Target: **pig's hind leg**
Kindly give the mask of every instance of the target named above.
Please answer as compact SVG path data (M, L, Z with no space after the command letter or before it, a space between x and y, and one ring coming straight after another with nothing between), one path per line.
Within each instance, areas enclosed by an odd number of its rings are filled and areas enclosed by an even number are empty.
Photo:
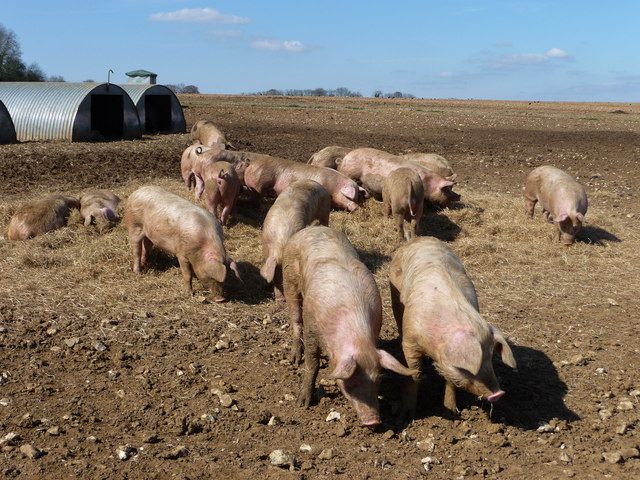
M402 415L406 421L415 418L418 393L422 371L422 354L408 343L403 342L403 351L408 368L416 372L409 378L405 379L405 383L402 398Z
M142 238L141 244L140 263L140 267L143 268L146 264L148 260L150 252L152 248L153 244L150 239L146 236Z
M305 358L304 377L300 392L298 396L298 405L308 408L311 404L315 387L316 380L320 365L320 346L316 334L312 329L313 320L307 319L304 330L305 350Z
M297 270L293 265L282 269L282 283L284 298L288 306L290 317L290 323L293 337L292 342L292 347L290 360L294 365L298 365L302 359L302 331L303 327L302 308L302 297L298 288L299 276Z

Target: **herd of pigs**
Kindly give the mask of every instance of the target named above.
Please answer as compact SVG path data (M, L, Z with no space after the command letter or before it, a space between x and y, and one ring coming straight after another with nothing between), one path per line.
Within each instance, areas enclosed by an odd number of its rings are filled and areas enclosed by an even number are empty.
M401 414L405 420L414 417L423 356L429 357L445 380L444 407L455 414L457 387L492 403L503 396L491 363L495 351L509 367L516 368L516 362L504 335L480 316L475 289L458 256L436 238L415 236L425 204L443 208L461 199L452 189L457 177L444 157L432 154L395 155L371 148L328 147L314 154L306 164L262 154L231 150L223 134L209 121L198 121L191 130L193 142L182 154L181 173L187 189L194 189L197 202L204 195L205 208L154 185L141 186L125 201L124 218L133 255L133 272L141 273L153 245L177 258L186 288L191 295L193 275L211 292L211 301L225 301L223 284L230 270L240 279L238 267L225 251L223 229L241 192L256 198L277 196L263 222L262 237L264 263L259 273L273 286L276 299L284 298L288 307L292 334L291 362L298 364L305 358L304 380L297 400L302 407L311 405L322 350L329 358L331 375L353 406L362 424L371 428L379 424L378 390L381 366L406 377ZM328 226L331 207L353 211L369 195L382 200L386 214L393 217L401 240L408 240L397 249L390 264L389 282L393 309L407 366L376 346L382 323L381 298L373 275L361 261L345 234ZM553 166L534 168L525 181L526 214L533 216L535 204L540 201L546 221L557 224L560 241L570 246L581 227L588 206L585 190L573 177ZM56 194L20 207L10 221L7 238L20 241L63 227L73 209L79 209L87 227L98 217L117 223L118 196L100 189L75 198Z

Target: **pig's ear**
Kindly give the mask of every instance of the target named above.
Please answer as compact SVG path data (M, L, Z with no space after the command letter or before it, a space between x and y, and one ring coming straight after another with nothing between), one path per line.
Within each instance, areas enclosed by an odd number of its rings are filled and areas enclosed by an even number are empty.
M456 182L451 180L443 179L443 180L441 183L441 188L444 189L448 187L450 188L456 185Z
M584 215L582 213L578 212L576 215L576 219L580 221L581 222L585 221L584 220Z
M412 376L418 373L416 370L410 369L403 365L390 354L384 350L378 349L377 351L379 358L381 366L386 369L405 376Z
M482 350L479 341L472 335L464 331L457 331L449 342L446 349L446 358L448 363L457 368L465 370L474 376L478 374L482 363Z
M345 185L340 191L344 196L353 201L357 201L358 194L357 193L358 191L356 186L354 185Z
M237 265L235 261L231 260L229 264L229 268L233 271L237 279L241 282L243 282L243 281L240 275Z
M495 341L495 348L501 355L501 359L503 363L514 369L517 369L517 364L512 351L506 340L500 331L493 326L493 334Z
M222 263L217 261L211 262L211 275L213 279L220 283L223 283L226 277L226 270L227 272L226 266Z
M357 364L355 358L351 355L349 355L339 359L337 364L332 373L331 372L331 377L342 380L347 380L354 374Z
M568 218L568 214L567 213L563 213L558 216L559 217L554 218L554 220L555 222L560 223L564 221Z

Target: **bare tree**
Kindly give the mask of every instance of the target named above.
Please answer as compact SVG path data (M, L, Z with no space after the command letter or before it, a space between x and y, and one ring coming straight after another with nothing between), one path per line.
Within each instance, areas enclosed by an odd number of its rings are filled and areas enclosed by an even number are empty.
M58 75L51 75L53 76L49 76L47 79L48 82L65 82L65 80L62 76Z
M198 94L200 93L198 87L194 85L187 85L183 87L179 93L188 94Z
M43 81L45 77L44 73L37 64L33 63L27 67L21 57L21 50L16 36L14 32L0 25L0 81Z

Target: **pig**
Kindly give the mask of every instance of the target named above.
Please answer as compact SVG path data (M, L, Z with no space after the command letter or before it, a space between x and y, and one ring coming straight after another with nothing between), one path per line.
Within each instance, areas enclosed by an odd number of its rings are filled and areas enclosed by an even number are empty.
M89 226L97 218L101 217L110 223L114 223L118 222L120 218L116 211L121 199L115 194L106 190L98 190L85 193L80 197L80 213L84 220L84 225Z
M216 302L226 301L222 286L227 274L227 269L231 269L240 281L240 275L236 264L227 254L224 247L222 227L216 218L204 209L188 201L157 186L148 185L139 188L127 198L125 209L125 222L133 255L133 272L140 273L146 262L149 252L153 245L168 253L177 257L185 286L191 296L193 294L192 281L194 275L211 293L211 298Z
M57 194L53 194L38 200L22 205L11 218L7 231L7 238L10 240L25 240L60 228L66 225L69 217L73 210L80 208L80 202L76 197L66 196Z
M414 171L408 168L401 168L392 171L386 179L382 191L382 198L386 216L393 216L395 220L400 240L404 239L409 240L417 235L417 226L422 216L424 203L424 188L421 180L418 174ZM411 224L411 229L405 227L405 221Z
M283 297L282 286L282 272L281 267L284 247L290 237L297 232L316 221L323 225L328 225L331 203L331 197L323 186L312 180L298 180L287 186L277 198L267 214L263 223L262 240L264 264L260 271L261 276L269 283L274 283L274 293L277 299Z
M442 207L447 207L453 202L460 201L460 195L451 190L456 183L428 170L423 166L387 152L371 148L360 148L350 151L338 164L338 171L352 179L361 181L366 190L377 199L381 198L384 179L394 170L404 167L412 169L420 176L424 187L425 200L431 204Z
M278 195L293 181L304 179L314 180L325 188L331 196L333 207L343 208L351 212L359 208L357 204L364 192L355 182L333 169L300 163L266 155L257 155L250 160L250 164L246 167L244 175L245 185L263 196L272 193Z
M543 209L543 214L547 221L558 224L558 238L566 247L573 244L577 235L581 229L588 206L587 196L584 187L571 176L562 170L552 166L541 166L531 171L526 180L525 197L526 213L533 218L536 203L539 201Z
M205 187L204 191L207 210L220 219L221 224L225 226L239 194L242 186L234 166L227 162L220 161L205 166L203 174ZM217 211L222 207L220 213Z
M446 380L444 406L453 414L457 413L456 398L456 388L461 388L492 403L501 398L505 393L500 387L493 370L492 359L494 351L500 353L503 363L515 369L516 361L508 344L501 332L484 320L480 314L475 288L460 260L443 242L431 237L418 237L404 244L396 251L390 265L390 284L392 308L401 338L403 350L408 367L416 372L403 391L403 412L408 419L414 417L423 354L431 358L436 369Z
M359 259L355 250L343 233L324 226L309 226L294 234L285 245L283 256L283 277L284 295L289 310L293 339L291 360L296 364L300 362L304 341L305 373L298 400L300 406L310 407L316 378L318 373L321 348L326 352L333 377L342 392L352 404L362 424L372 428L380 424L378 397L380 366L408 377L416 373L405 367L387 352L376 348L382 321L381 299L373 275Z
M204 182L202 176L203 167L208 163L212 163L218 160L213 159L220 150L224 150L224 145L217 145L213 147L208 147L200 145L191 145L184 150L181 159L181 173L184 183L188 190L195 188L196 199L199 199L204 189Z
M224 145L226 147L234 148L226 139L225 135L209 120L201 120L192 125L191 134L192 140L195 145L200 144L209 147Z
M308 161L308 164L336 169L337 165L337 161L339 161L348 153L352 150L352 148L337 146L328 146L313 154Z
M453 170L448 161L443 157L437 154L431 153L421 153L415 152L401 155L401 158L408 160L421 165L428 169L430 171L439 175L448 180L452 181L456 180L457 175Z

